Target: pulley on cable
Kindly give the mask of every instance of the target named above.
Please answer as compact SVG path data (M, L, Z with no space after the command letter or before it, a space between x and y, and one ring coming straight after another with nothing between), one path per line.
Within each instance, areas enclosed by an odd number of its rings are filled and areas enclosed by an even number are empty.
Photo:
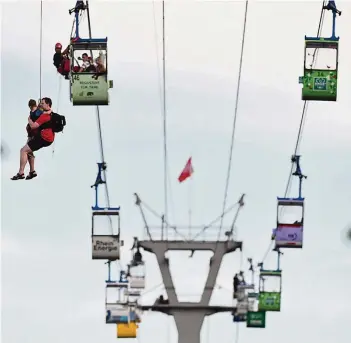
M108 81L107 46L107 38L81 38L79 28L79 14L86 10L88 16L88 26L89 32L91 32L89 12L88 1L77 1L75 7L69 11L70 14L75 13L75 32L70 43L70 59L72 62L70 66L70 99L74 105L109 105L109 97L108 90L113 87L113 81ZM78 61L82 61L81 65Z
M302 93L302 100L329 101L336 101L337 99L338 60L338 55L339 37L336 37L335 33L336 19L336 14L341 15L341 11L338 10L334 1L329 1L327 5L323 7L322 11L327 10L331 10L333 15L332 28L332 34L330 38L316 37L309 37L305 36L304 70L304 75L299 78L299 83L303 84ZM332 49L335 53L335 57L329 60L325 68L314 68L314 60L317 49ZM307 58L312 57L312 62Z

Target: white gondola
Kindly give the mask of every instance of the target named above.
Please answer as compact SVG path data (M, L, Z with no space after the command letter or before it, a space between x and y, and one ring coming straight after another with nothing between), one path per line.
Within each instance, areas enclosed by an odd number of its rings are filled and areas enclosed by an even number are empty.
M95 203L92 207L92 259L97 260L103 259L110 261L118 260L120 257L120 247L124 243L120 241L120 207L100 207L98 203L98 187L105 182L103 179L103 172L106 168L106 164L104 163L98 163L98 173L94 185L90 186L95 188ZM111 223L115 229L115 232L110 232Z
M248 295L248 311L251 312L257 312L258 310L258 301L259 293L251 292L249 292Z
M120 245L119 234L108 234L104 233L96 222L96 216L102 216L108 219L117 218L117 227L119 232L120 221L119 214L119 210L113 210L108 209L104 210L97 210L93 211L92 220L92 259L106 259L111 261L119 259L120 255ZM107 222L103 227L107 226Z
M112 324L121 323L128 323L130 320L130 312L129 307L127 303L125 304L107 303L106 306L106 323Z
M254 288L255 288L253 284L249 284L243 283L245 284L239 284L238 286L238 290L254 290Z
M249 310L254 306L252 299L251 298L253 297L248 294L252 294L255 288L253 284L242 283L238 285L238 289L236 293L237 302L236 309L236 313L235 313L237 316L246 315ZM247 292L250 291L252 292Z
M239 284L238 287L237 292L235 294L237 300L239 301L244 300L247 294L246 290L254 290L254 285L250 284L242 283L243 284Z
M111 324L124 323L128 323L130 320L130 308L128 302L128 298L126 294L128 283L124 282L112 282L106 284L105 304L106 306L106 323Z
M236 314L238 315L242 315L248 313L249 303L247 295L244 299L240 300L237 301L236 310Z
M140 297L141 295L141 289L129 289L126 291L126 295L128 295L130 297Z
M129 279L130 289L135 290L140 290L145 288L145 266L144 264L140 264L136 266L131 266L130 271Z

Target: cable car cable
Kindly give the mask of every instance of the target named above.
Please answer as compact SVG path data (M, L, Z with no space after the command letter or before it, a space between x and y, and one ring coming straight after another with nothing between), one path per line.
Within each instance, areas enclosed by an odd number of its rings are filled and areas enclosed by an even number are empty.
M99 137L100 153L101 157L101 161L104 165L105 163L103 141L102 136L103 136L102 132L101 123L100 117L99 106L96 106L96 112L98 127ZM105 189L106 202L108 207L110 207L110 201L108 189L106 168L104 168L102 172L103 172ZM89 38L92 39L92 33L90 17L89 4L88 0L86 2L87 19L88 21ZM113 227L112 220L110 216L108 216L110 227L111 233L113 233Z
M242 72L243 56L245 42L248 7L248 0L246 0L245 9L243 28L242 39L240 59L239 66L239 71L238 75L237 84L236 98L235 107L233 119L232 131L230 148L228 162L228 167L226 181L222 211L224 214L226 205L229 187L230 178L231 174L232 160L234 144L235 139L236 125L238 109L239 98L240 94L241 76ZM222 229L224 216L221 216L220 226L217 238L217 242L219 240Z
M306 119L308 107L308 101L305 101L304 103L300 124L297 139L295 146L294 155L297 155L300 145L301 142L304 125ZM322 1L322 7L317 33L317 37L320 37L322 31L324 20L324 11L325 1ZM291 184L293 168L295 166L292 164L286 188L284 197L286 197L289 192ZM312 65L316 62L318 55L318 51L320 51L316 48L313 54Z
M302 137L303 133L304 126L307 115L308 105L309 101L304 101L304 103L300 122L298 132L297 139L295 144L294 155L298 155L297 154L299 150ZM322 6L317 32L317 37L321 36L324 20L324 11L325 1L322 1ZM287 184L285 189L284 198L286 198L290 190L294 165L293 163L291 166ZM267 257L272 247L273 241L271 241L265 254L262 260L262 264ZM318 48L316 48L313 54L312 64L316 63L318 55Z
M163 0L162 3L162 35L163 49L162 47L163 55L163 87L163 143L164 165L164 214L166 222L166 237L168 238L168 191L168 161L167 138L167 115L166 82L166 58L165 51L166 53L165 45L166 41L165 40L165 1Z

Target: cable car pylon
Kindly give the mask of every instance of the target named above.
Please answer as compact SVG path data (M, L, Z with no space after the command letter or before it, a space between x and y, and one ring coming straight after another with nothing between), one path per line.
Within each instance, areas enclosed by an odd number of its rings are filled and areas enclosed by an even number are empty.
M158 233L157 237L152 236L150 226L147 222L145 214L143 210L143 203L139 195L135 194L136 198L136 204L139 208L142 216L149 239L143 240L135 239L135 249L141 248L145 251L156 255L156 259L160 269L163 282L167 295L167 299L160 298L156 300L154 304L144 305L138 305L142 311L155 311L164 313L174 317L178 332L178 343L185 343L189 342L196 343L200 343L200 332L205 317L222 312L236 313L237 308L233 306L214 306L209 304L215 286L218 273L224 255L236 251L237 249L242 250L242 242L234 240L229 234L225 238L214 241L205 239L196 235L197 239L192 239L186 240L181 238L172 240L164 238L163 230L165 225L175 230L178 235L177 227L166 223L163 216L159 216L161 223L161 227L155 227ZM211 259L209 272L205 284L204 290L200 301L196 303L179 301L177 297L173 280L171 276L169 258L165 256L167 251L212 251L214 254ZM216 233L220 227L215 227ZM188 320L183 320L185 315ZM238 204L242 202L241 197ZM207 225L205 228L210 229Z

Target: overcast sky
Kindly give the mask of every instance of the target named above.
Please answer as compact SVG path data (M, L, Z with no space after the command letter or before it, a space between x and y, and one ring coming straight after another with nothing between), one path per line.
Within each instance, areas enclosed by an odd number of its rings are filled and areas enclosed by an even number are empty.
M52 62L55 42L68 43L73 18L67 14L75 1L44 2L42 67L43 71L43 96L52 97L54 110L66 116L67 126L63 134L57 134L55 146L36 153L38 178L31 181L9 181L18 170L19 149L24 145L28 98L39 98L39 25L40 1L3 4L1 19L1 134L9 149L8 157L2 164L2 337L4 343L116 342L115 325L105 325L104 290L107 271L103 262L91 260L90 229L93 194L90 185L94 183L99 155L95 107L73 107L70 102L68 82L58 76ZM329 342L347 343L350 339L349 319L351 270L351 250L342 242L341 231L350 222L351 190L351 129L350 64L351 2L337 2L343 13L337 23L337 33L340 37L338 102L310 102L301 148L303 172L308 175L303 191L306 198L304 250L286 251L282 261L283 275L282 312L267 314L267 328L263 330L240 328L240 343L259 341L263 343ZM236 89L245 2L205 2L183 1L166 3L168 143L171 186L170 217L173 223L187 225L190 203L193 224L206 224L219 215L222 207ZM303 73L304 35L316 35L321 2L250 2L249 7L241 89L228 205L236 202L242 193L247 193L246 204L237 223L239 239L244 241L243 258L253 257L258 263L265 254L276 219L276 196L283 197L303 105L298 77ZM93 37L108 36L109 78L114 81L109 107L101 107L101 113L111 204L121 207L122 236L126 243L121 262L127 264L133 235L142 236L142 220L133 198L134 191L160 214L163 210L163 178L161 100L159 91L162 50L161 2L91 1L91 16ZM172 265L181 299L192 300L201 288L208 264L208 256L197 254L191 259L185 254L175 256ZM139 330L139 341L145 343L177 342L174 321L163 315L146 313ZM202 343L234 341L236 327L228 313L212 317L204 326ZM240 253L227 255L221 269L213 303L232 304L231 284L233 275L239 270ZM163 289L151 290L162 282L154 259L144 253L147 264L147 293L142 302L153 302ZM177 183L177 177L191 154L195 171L191 186ZM267 268L276 268L276 256L271 252L265 262ZM328 11L323 34L330 37L331 15ZM161 223L148 213L149 225ZM232 215L224 223L230 226Z

